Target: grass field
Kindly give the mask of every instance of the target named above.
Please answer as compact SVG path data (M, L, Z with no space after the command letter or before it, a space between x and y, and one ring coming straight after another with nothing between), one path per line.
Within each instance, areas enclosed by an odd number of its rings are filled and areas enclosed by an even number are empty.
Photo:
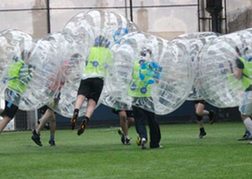
M42 142L44 146L40 147L34 144L31 139L31 131L19 132L7 132L0 134L0 179L29 179L33 178L40 179L75 179L79 178L94 179L136 179L141 178L152 179L182 178L180 179L197 178L205 179L214 178L223 178L227 179L234 178L250 178L252 173L252 145L247 145L247 142L238 142L237 140L244 132L244 128L242 122L238 123L216 123L212 125L206 124L205 127L207 135L204 139L198 139L198 124L169 125L162 125L161 128L163 149L152 149L142 150L136 145L135 140L137 135L134 128L130 128L130 135L132 138L132 145L128 146L122 145L116 128L87 129L81 137L76 135L77 130L58 130L56 134L56 147L52 147L48 145L49 131L42 131Z

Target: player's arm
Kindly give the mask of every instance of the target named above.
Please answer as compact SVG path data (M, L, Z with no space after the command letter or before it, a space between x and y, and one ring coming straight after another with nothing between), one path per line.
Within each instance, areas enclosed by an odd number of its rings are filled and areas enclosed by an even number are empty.
M233 65L234 69L233 67L234 72L234 76L238 79L241 79L243 70L244 69L244 65L242 61L240 59L236 59L235 61L235 65Z
M29 65L23 64L20 69L19 72L19 79L21 83L27 85L29 81L31 81L32 76L33 78L33 73L35 72L33 68L28 66Z

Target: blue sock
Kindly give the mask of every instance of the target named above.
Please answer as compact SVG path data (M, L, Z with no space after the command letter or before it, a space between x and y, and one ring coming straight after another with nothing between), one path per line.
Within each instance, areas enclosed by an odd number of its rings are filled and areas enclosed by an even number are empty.
M247 129L245 133L249 135L251 135L251 134Z

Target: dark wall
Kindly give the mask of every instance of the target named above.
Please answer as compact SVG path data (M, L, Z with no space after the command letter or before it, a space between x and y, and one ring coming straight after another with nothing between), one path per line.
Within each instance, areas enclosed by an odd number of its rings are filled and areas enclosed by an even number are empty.
M21 130L19 131L26 130L27 130L27 113L26 111L18 110L15 116L15 130Z
M195 114L194 103L193 101L186 101L183 105L173 112L167 115L156 115L156 119L162 124L185 123L195 123L197 122ZM88 127L102 127L119 126L119 116L113 113L111 108L103 105L100 105L95 111L89 123ZM242 122L238 108L238 107L233 108L229 108L219 109L207 104L205 108L208 110L214 110L216 113L216 122L234 121L238 121ZM26 112L19 110L16 115L15 120L15 124L16 130L29 130L28 125ZM57 121L57 129L70 129L70 118L66 118L58 114L56 115ZM42 117L38 111L38 118ZM78 123L83 119L79 118ZM205 118L207 121L208 119L206 116Z
M183 105L173 112L167 115L156 115L156 117L160 123L196 123L195 111L194 106L194 102L192 101L186 101ZM89 127L100 127L107 126L105 127L112 126L119 126L119 116L113 113L112 112L112 108L102 105L100 105L95 111L90 121ZM240 121L239 112L237 108L231 108L219 109L207 104L205 108L209 110L215 110L216 112L216 120L219 121L228 121L232 120L236 121ZM57 128L69 128L70 126L70 118L66 118L61 116L57 114ZM83 119L81 118L77 120L79 122Z

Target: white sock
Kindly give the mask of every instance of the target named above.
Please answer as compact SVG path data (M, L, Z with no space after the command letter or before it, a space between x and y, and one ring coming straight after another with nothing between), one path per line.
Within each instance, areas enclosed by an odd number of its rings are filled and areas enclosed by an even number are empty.
M129 139L129 136L127 135L126 134L125 139Z
M243 121L245 126L246 126L247 130L252 134L252 121L250 117L247 118Z

